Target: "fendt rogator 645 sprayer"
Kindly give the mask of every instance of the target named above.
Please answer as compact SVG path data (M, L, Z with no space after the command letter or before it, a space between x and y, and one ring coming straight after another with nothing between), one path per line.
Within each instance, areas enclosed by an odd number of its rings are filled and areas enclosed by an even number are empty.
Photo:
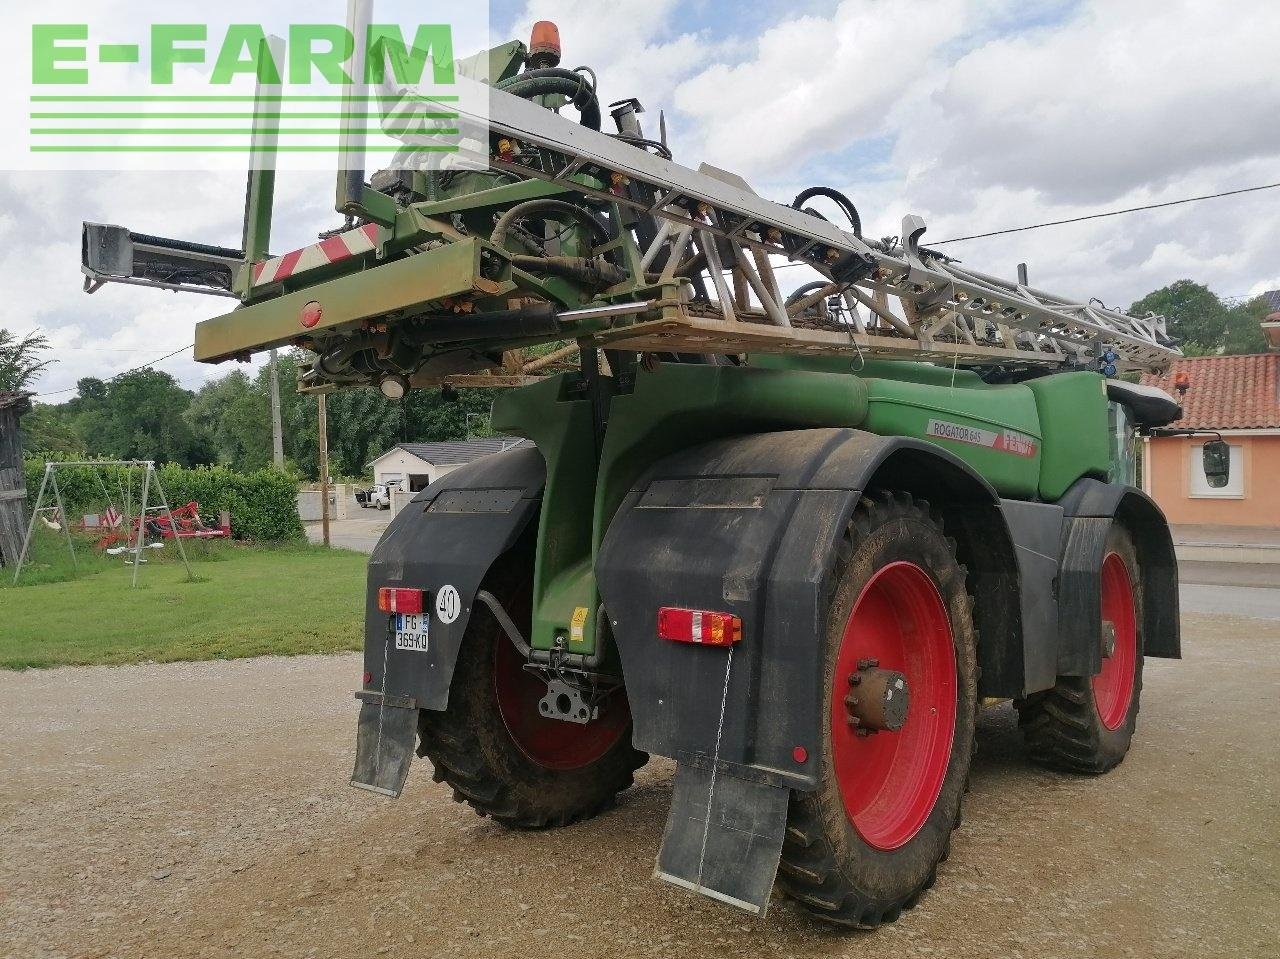
M1170 533L1158 507L1133 485L1132 438L1180 416L1171 397L1117 379L1118 373L1162 369L1178 352L1159 317L1138 317L979 273L921 244L924 222L908 215L897 239L864 237L855 205L833 189L808 189L787 206L763 199L732 173L675 164L663 136L646 137L635 100L614 104L607 134L590 69L562 70L557 32L540 23L533 41L489 50L488 168L339 173L338 206L348 225L307 250L269 257L270 174L251 175L245 251L213 248L86 224L84 257L90 286L113 280L238 296L236 309L197 327L196 358L216 363L290 345L307 351L305 390L374 387L395 398L416 387L510 386L493 405L493 428L533 441L458 469L417 494L389 526L369 561L363 689L353 784L391 797L401 793L415 748L460 800L511 828L563 827L604 810L652 753L676 761L674 795L656 870L659 878L761 914L775 885L826 920L865 928L893 920L931 885L960 819L980 703L1013 700L1033 758L1078 773L1104 773L1123 759L1135 731L1144 656L1179 657L1177 573ZM784 258L817 278L784 296L777 270Z

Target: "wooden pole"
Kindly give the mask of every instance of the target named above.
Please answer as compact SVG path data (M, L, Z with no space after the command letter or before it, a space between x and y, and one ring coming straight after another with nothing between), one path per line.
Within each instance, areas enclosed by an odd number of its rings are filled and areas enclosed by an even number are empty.
M272 422L273 442L273 464L276 470L284 471L284 460L281 409L281 401L278 371L278 350L271 350L269 364L270 409Z
M329 455L327 429L327 398L325 393L318 393L318 430L322 531L323 542L326 547L330 546L329 475Z

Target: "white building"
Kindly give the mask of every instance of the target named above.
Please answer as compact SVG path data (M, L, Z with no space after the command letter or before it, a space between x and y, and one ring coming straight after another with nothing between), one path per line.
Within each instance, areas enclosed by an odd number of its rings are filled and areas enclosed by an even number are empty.
M465 441L436 443L400 443L366 466L372 469L375 485L399 481L403 490L417 492L451 471L484 456L529 444L528 440L515 437L493 437Z

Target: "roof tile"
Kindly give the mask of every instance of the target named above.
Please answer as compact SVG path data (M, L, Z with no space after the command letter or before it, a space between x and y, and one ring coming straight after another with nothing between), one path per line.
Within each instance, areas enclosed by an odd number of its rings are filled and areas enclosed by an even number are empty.
M464 441L433 443L401 443L396 446L433 465L457 465L469 463L481 457L528 444L529 440L508 436L497 436L486 438Z
M1145 374L1141 384L1161 388L1180 401L1185 415L1170 426L1177 428L1196 429L1263 429L1280 428L1280 354L1257 354L1253 355L1196 357L1176 360L1165 375ZM1179 373L1185 373L1189 380L1189 390L1180 398L1174 386Z

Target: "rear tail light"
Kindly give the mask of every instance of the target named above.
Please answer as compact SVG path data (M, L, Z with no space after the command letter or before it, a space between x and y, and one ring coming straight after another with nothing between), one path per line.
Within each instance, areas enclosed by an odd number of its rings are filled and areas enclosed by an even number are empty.
M379 589L378 600L379 610L388 613L422 614L424 605L423 601L424 591L420 589L398 588L384 587Z
M740 618L729 613L669 607L663 607L658 611L658 634L660 638L672 641L722 647L734 645L742 639L742 622Z

